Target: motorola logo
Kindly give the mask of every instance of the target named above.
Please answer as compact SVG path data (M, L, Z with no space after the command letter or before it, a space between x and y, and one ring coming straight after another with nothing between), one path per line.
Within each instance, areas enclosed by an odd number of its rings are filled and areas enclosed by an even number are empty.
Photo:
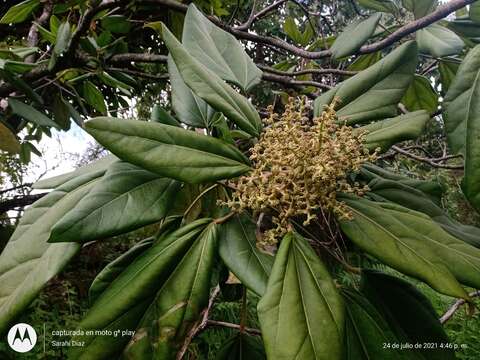
M11 348L15 351L20 353L24 353L32 350L35 345L37 341L37 335L33 327L28 324L24 323L18 323L11 328L8 333L7 338L8 343Z

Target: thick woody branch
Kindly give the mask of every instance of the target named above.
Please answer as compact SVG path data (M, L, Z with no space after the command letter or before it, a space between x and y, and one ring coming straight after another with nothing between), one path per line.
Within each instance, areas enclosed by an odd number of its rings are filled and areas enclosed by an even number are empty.
M416 20L402 27L384 39L369 45L364 45L357 54L364 54L374 52L387 47L418 30L423 28L476 1L477 0L451 0L450 2L438 7L436 11L422 18ZM80 39L88 29L96 14L103 10L113 8L127 3L123 0L104 0L101 4L88 10L82 18L72 38L67 51L62 61L57 62L55 69L48 71L45 66L40 66L24 75L22 79L28 82L36 80L66 68L75 61L75 52ZM248 40L253 42L270 46L277 49L281 49L300 57L308 59L318 59L331 56L331 50L312 52L295 46L277 38L259 35L223 24L218 18L209 16L210 20L232 34L239 39ZM142 0L138 2L160 5L167 7L173 10L186 13L188 6L175 0ZM327 85L319 83L296 83L292 80L288 81L279 77L274 77L270 74L266 77L273 81L286 85L315 86L327 89ZM3 83L0 87L0 98L8 95L15 89L9 84ZM143 60L139 58L131 61L157 62L158 59L149 54L143 55ZM127 59L120 54L111 58L118 63ZM279 0L273 4L279 4Z
M426 16L416 20L400 28L385 39L372 44L363 46L357 54L365 54L377 51L387 47L420 29L424 28L458 10L478 0L451 0L451 1L437 8L437 10ZM331 50L326 50L315 52L308 51L288 43L280 39L266 36L262 36L235 28L229 27L224 25L216 17L209 17L210 20L238 38L268 45L285 50L297 56L309 59L318 59L332 56ZM174 0L144 0L147 2L166 6L181 12L186 12L189 7Z
M44 5L42 13L31 26L27 38L27 43L29 47L33 47L37 46L39 40L39 36L38 25L42 26L46 24L50 17L52 12L53 6L52 2L48 1ZM24 61L28 63L34 63L36 55L33 54L28 56Z
M35 194L31 195L19 196L0 202L0 214L4 213L11 210L18 208L22 208L33 203L41 198L46 195L46 193L43 193L39 194Z
M400 28L384 39L369 45L362 46L362 47L359 51L360 54L372 53L385 48L393 44L399 40L446 17L450 14L468 5L473 3L478 0L452 0L437 8L437 10Z

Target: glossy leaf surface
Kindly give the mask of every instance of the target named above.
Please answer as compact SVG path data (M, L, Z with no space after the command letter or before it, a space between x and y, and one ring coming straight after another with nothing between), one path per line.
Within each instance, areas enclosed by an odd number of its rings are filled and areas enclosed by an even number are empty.
M357 20L347 26L337 38L331 48L334 58L338 59L347 56L354 54L373 34L382 16L380 13L375 13L365 20Z
M103 177L95 186L86 197L81 200L72 210L67 213L53 226L49 242L86 242L122 234L160 220L167 214L176 194L180 188L180 183L172 179L164 178L131 164L123 162L118 162L111 165Z
M421 135L427 122L430 118L429 114L425 111L417 111L393 118L380 121L358 128L358 131L367 131L366 141L365 144L368 149L373 150L380 148L382 152L388 150L393 145L399 142L407 140L413 140Z
M126 161L163 176L192 183L198 183L234 177L244 173L249 170L247 158L236 148L220 140L177 127L157 123L101 117L90 120L86 125L87 130L96 140L122 159Z
M455 237L464 241L480 249L480 229L476 227L462 224L449 217L439 205L438 205L424 193L420 190L403 183L396 181L381 179L377 178L369 182L368 185L371 190L370 196L375 195L375 200L379 201L390 201L398 204L413 210L422 212L430 217L435 221L446 231Z
M243 90L247 91L260 82L262 73L246 53L243 47L234 36L221 29L208 20L193 4L189 6L186 14L182 38L182 42L189 54L202 64L221 78L238 86Z
M417 47L415 42L407 42L396 49L384 58L360 73L340 83L334 88L316 99L314 111L317 117L322 111L324 106L330 104L336 97L340 101L336 108L340 120L345 120L348 125L391 117L397 115L397 105L412 81L417 62Z
M365 199L341 196L341 198L352 212L353 219L340 222L341 228L354 243L366 252L399 271L424 281L436 290L447 295L468 299L468 295L458 282L474 287L480 285L480 250L450 235L431 219L423 214L392 203L377 203Z
M402 100L402 102L409 111L425 110L432 114L437 110L438 106L438 95L432 86L430 80L423 76L415 75L414 79L408 88Z
M254 136L259 134L261 127L261 123L258 113L248 100L238 93L221 79L219 76L210 70L192 56L191 56L187 50L164 25L162 28L162 36L178 69L181 76L186 84L197 96L201 98L216 110L221 112L243 130Z
M480 103L477 101L480 96L480 44L468 53L459 68L455 78L450 87L445 98L445 112L444 116L445 128L448 143L451 149L454 154L462 154L464 158L464 178L462 184L462 189L467 198L474 207L479 211L480 209L480 148L478 145L478 140L480 136Z
M456 34L454 32L443 26L438 24L433 24L425 28L419 30L416 34L420 52L429 54L435 57L440 57L458 54L462 51L464 44L463 40Z
M362 274L361 291L375 306L382 314L401 340L414 344L438 344L438 346L427 347L420 350L403 350L408 359L417 358L428 360L441 360L456 359L454 350L447 347L441 348L439 344L448 344L450 341L438 319L438 316L428 298L407 281L376 271L365 270Z
M346 320L345 327L345 349L344 360L350 360L389 359L393 360L408 359L405 353L397 349L387 348L384 344L389 344L400 343L397 337L381 314L363 295L354 290L344 289L342 293L345 303Z
M219 238L219 254L225 264L245 286L261 296L264 294L273 263L273 257L260 251L256 245L256 224L247 216L237 216L221 226Z
M79 244L51 244L47 242L52 227L64 213L73 208L94 186L96 175L87 174L66 183L32 205L25 213L21 221L0 256L0 281L2 285L0 289L0 334L4 333L8 327L27 307L47 282L61 271L66 264L77 252L80 248Z
M152 303L149 307L137 329L136 334L123 353L128 357L133 356L142 359L153 357L157 359L173 359L180 348L187 333L200 316L201 312L208 304L211 278L216 257L217 225L211 224L207 226L184 255L177 259L178 263L168 279L161 286Z
M330 275L320 259L304 238L295 233L288 233L283 239L279 248L265 294L258 304L258 313L266 352L269 359L289 359L333 360L340 359L343 350L342 343L344 320L344 309L343 302Z
M88 330L135 330L161 287L168 279L186 253L194 246L196 240L211 220L203 219L183 227L169 235L136 258L107 288L96 301L79 325L79 329ZM85 347L71 348L70 358L76 359L85 358L111 358L119 355L130 340L129 336L110 337L97 335L99 336L81 336L73 338L79 341L85 341ZM135 336L141 336L140 332Z

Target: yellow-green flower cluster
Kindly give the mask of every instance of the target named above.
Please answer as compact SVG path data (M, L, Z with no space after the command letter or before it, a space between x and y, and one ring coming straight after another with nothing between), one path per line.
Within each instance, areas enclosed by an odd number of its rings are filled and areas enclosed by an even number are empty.
M251 150L252 172L236 180L233 185L236 189L228 206L239 210L250 209L256 214L265 213L271 215L274 227L264 234L262 245L274 244L278 238L286 233L290 226L289 220L293 218L303 221L303 225L307 225L318 216L319 210L329 211L340 217L348 218L351 216L344 204L336 199L336 192L353 192L361 196L368 188L347 182L347 177L350 172L357 171L364 162L374 160L376 155L370 154L364 145L366 133L354 132L352 127L338 124L333 104L325 108L321 116L310 120L305 113L304 101L290 99L283 114L279 116L270 109L270 115L266 122L265 129L258 142Z

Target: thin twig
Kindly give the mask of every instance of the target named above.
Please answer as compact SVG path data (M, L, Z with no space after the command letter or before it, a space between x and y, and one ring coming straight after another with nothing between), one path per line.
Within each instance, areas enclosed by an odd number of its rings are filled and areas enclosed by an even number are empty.
M445 324L455 313L460 307L466 303L466 299L458 299L439 319L441 324ZM476 291L469 294L471 298L480 296L480 289Z
M203 310L199 319L192 327L188 333L181 348L177 354L176 359L181 360L184 356L193 338L207 326L209 313L214 303L216 298L220 292L220 287L221 286L217 285L210 295L209 301L207 307Z
M240 325L221 321L211 320L207 320L207 325L210 326L226 327L227 328L236 329L240 330ZM245 327L243 328L244 332L254 335L261 335L261 331L257 329L253 328Z
M253 13L253 9L255 8L255 2L253 5L252 9L252 13L249 18L246 22L234 28L237 30L246 30L257 20L265 16L280 6L284 3L288 1L286 0L279 0L275 2L256 13Z
M306 81L294 80L287 76L282 76L274 74L268 73L262 73L262 80L279 83L288 87L292 87L311 86L322 89L329 90L333 87L326 84L314 81Z
M261 64L256 64L259 68L267 72L279 75L286 76L297 76L309 74L325 74L346 75L348 76L355 75L359 72L356 71L351 71L333 68L323 69L308 69L291 72L287 72L278 70Z
M462 165L450 165L440 164L436 162L439 161L443 161L452 158L452 156L433 159L419 156L409 152L395 145L390 148L396 152L418 161L425 163L433 167L440 168L450 169L455 170L463 169L465 167Z

